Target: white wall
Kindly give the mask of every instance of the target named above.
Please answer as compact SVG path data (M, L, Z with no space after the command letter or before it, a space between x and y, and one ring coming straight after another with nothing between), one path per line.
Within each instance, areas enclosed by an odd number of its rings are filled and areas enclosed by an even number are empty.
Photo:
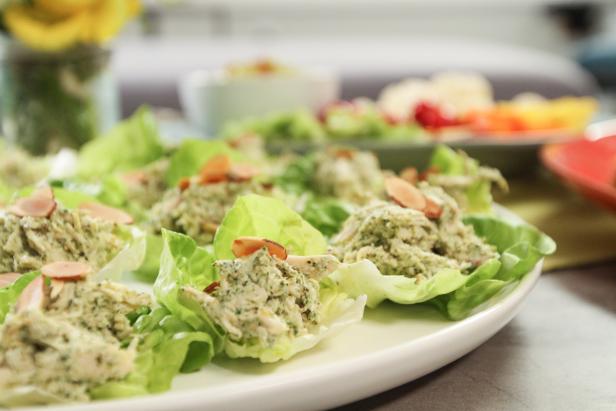
M278 38L299 37L324 38L364 35L403 38L418 35L439 35L485 39L541 49L567 55L573 52L575 45L545 12L545 6L556 1L544 0L373 0L192 0L168 1L161 8L159 0L152 0L161 11L159 29L165 37L181 36L226 37L248 37ZM598 0L606 9L604 17L608 22L614 22L616 13L616 2ZM136 36L139 30L133 29L131 34ZM613 23L604 26L614 27Z

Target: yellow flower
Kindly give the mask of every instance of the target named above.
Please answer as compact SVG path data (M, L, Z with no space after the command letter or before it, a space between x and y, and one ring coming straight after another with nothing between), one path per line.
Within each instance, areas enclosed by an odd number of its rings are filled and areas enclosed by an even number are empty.
M32 48L47 51L57 51L73 46L78 43L95 44L103 44L112 39L120 30L125 23L140 12L140 0L36 0L30 5L14 5L7 7L4 11L4 22L9 32L22 42Z

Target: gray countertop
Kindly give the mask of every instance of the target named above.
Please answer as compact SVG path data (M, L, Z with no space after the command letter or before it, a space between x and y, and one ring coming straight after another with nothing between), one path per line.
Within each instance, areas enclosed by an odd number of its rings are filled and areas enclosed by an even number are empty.
M589 267L544 274L519 315L493 338L460 360L420 379L376 396L339 408L340 411L364 409L399 410L616 410L616 261Z

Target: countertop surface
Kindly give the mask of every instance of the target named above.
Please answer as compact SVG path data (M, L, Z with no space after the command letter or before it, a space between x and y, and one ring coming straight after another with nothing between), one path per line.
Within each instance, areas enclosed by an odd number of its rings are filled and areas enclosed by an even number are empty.
M544 273L519 315L495 336L470 354L451 364L420 379L376 396L339 408L338 411L371 409L386 410L616 410L616 261L579 268Z

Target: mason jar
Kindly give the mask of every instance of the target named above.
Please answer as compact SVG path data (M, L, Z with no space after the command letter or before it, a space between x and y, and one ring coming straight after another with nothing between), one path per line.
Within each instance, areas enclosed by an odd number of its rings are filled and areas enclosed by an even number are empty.
M4 136L8 142L21 146L33 154L53 153L64 147L78 148L118 121L120 114L117 88L110 71L111 50L93 46L81 46L60 52L40 52L25 47L14 41L4 41L2 52L2 72L0 82L0 108L2 115L2 128Z

